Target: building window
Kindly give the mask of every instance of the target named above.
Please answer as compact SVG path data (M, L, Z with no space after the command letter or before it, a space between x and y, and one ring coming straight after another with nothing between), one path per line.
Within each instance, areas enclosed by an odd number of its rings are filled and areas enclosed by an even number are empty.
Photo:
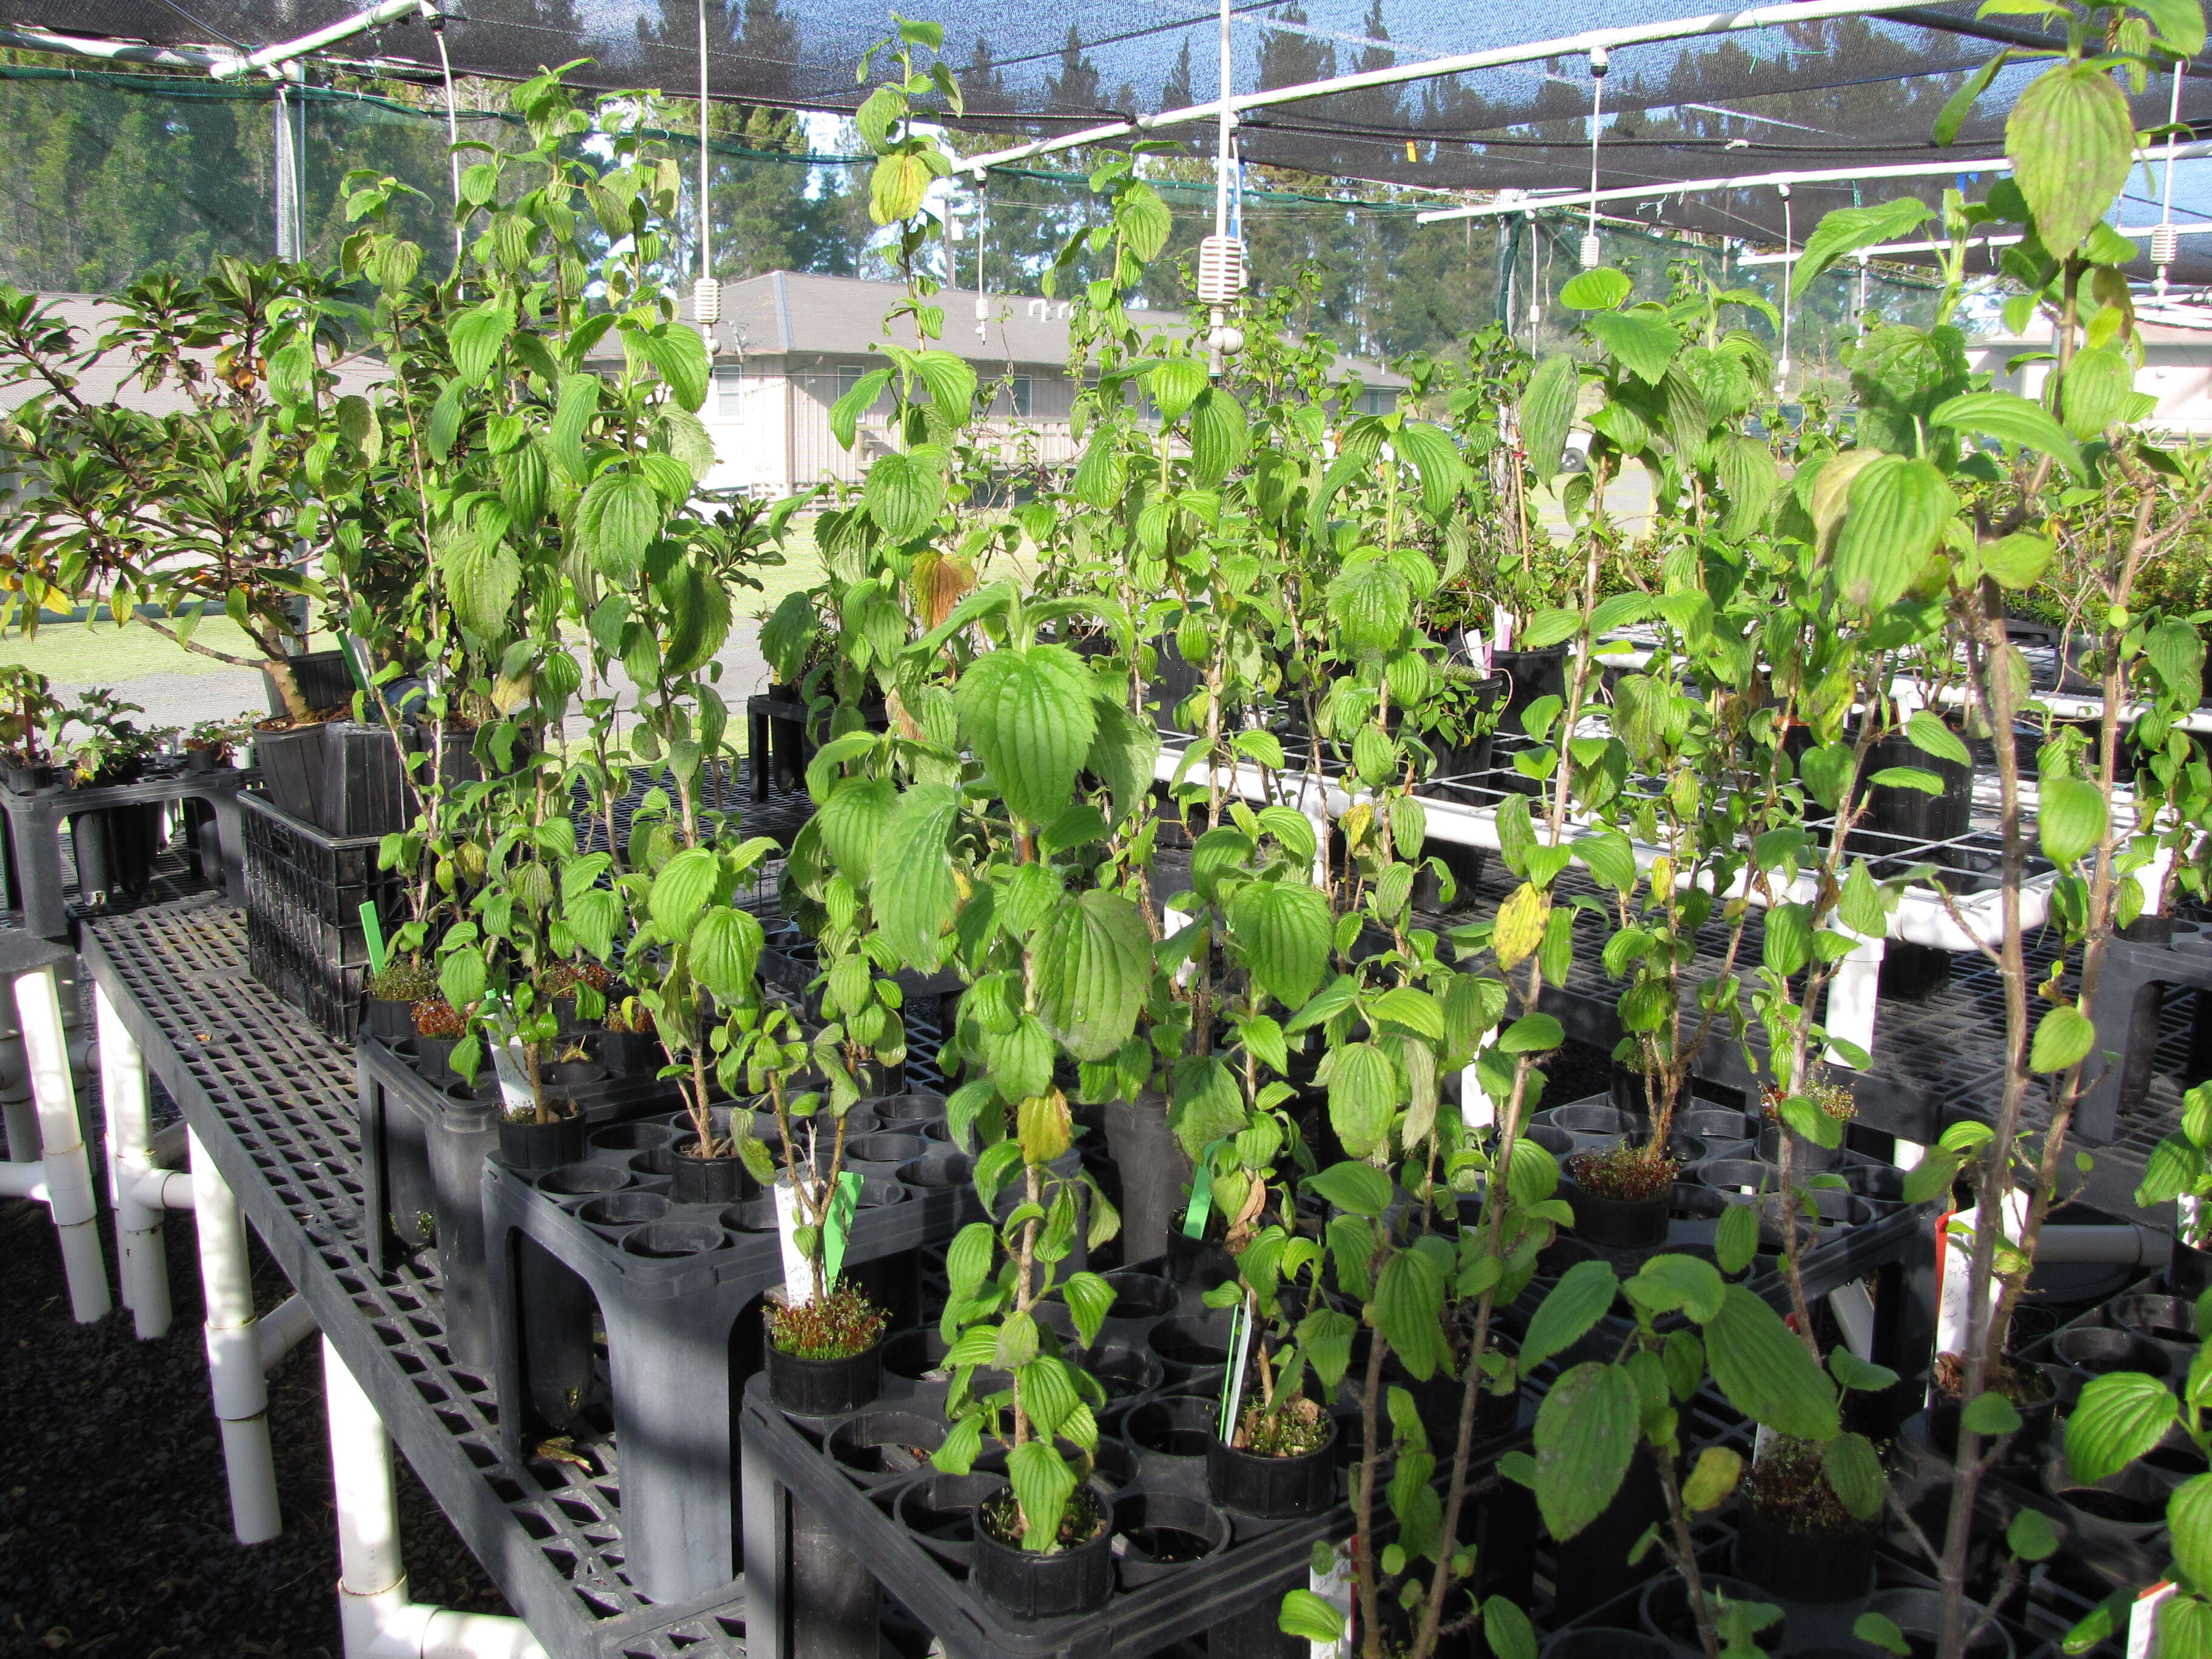
M714 374L717 417L723 420L737 420L741 415L742 369L735 366L716 367Z
M1359 414L1376 416L1389 414L1395 409L1397 395L1395 390L1364 390L1357 401L1357 410Z
M995 386L990 413L994 416L1025 418L1031 415L1032 382L1029 376L1015 376Z

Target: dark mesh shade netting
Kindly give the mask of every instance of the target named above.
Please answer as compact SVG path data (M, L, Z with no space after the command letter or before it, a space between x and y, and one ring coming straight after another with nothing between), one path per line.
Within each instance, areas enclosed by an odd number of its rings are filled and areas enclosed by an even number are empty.
M1789 220L1799 240L1827 209L1910 192L1932 201L1954 182L1981 194L1972 162L2001 154L2005 111L2040 65L2018 62L2002 73L1949 151L1932 143L1936 113L1965 76L2002 46L2045 41L2033 18L1974 19L1972 3L1954 3L1615 48L1606 79L1599 182L1604 189L1797 169L1864 168L1958 159L1958 175L1797 185ZM1589 182L1590 64L1578 54L1251 111L1238 137L1244 159L1323 174L1451 190L1583 190ZM1077 0L1054 8L994 3L903 7L945 23L945 50L968 98L967 126L1016 140L1210 99L1216 90L1216 13L1185 0ZM1239 2L1235 21L1237 90L1284 87L1359 70L1681 15L1696 0L1575 1L1544 9L1459 0L1308 0L1305 5ZM697 0L451 0L444 37L457 72L512 77L586 58L573 76L588 84L693 93L699 80ZM854 76L859 57L888 27L883 0L708 0L709 83L715 95L781 107L851 110L866 91ZM0 19L73 32L175 44L262 46L353 15L360 0L0 0ZM1785 227L1781 193L1771 187L1666 198L1655 219L1673 227L1778 242ZM391 23L332 49L335 56L420 76L437 73L438 45L423 22ZM2212 134L2212 62L2184 80L2183 121ZM2140 129L2166 122L2172 83L2156 76L2134 100ZM2212 247L2185 238L2181 281L2212 281ZM1212 137L1202 124L1162 132L1203 153ZM2122 221L2148 223L2155 210L2130 204ZM2140 169L2131 193L2154 193Z

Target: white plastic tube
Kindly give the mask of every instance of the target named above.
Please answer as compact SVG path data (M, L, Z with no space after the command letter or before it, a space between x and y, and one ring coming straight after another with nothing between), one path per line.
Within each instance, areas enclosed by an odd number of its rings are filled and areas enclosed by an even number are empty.
M340 1563L339 1595L345 1659L545 1659L544 1651L519 1619L460 1613L410 1601L402 1556L389 1437L371 1401L325 1336L323 1354Z
M50 965L15 977L15 998L36 1106L48 1205L58 1237L75 1319L89 1324L106 1316L112 1308L96 1224L96 1203L70 1073L54 969Z
M150 1206L139 1198L139 1187L143 1178L161 1174L153 1152L149 1093L143 1052L125 1026L105 988L95 986L95 1021L101 1058L100 1083L106 1123L122 1298L133 1315L135 1333L141 1340L165 1336L173 1318L163 1237L166 1204ZM189 1176L183 1180L189 1198Z
M256 1322L257 1348L260 1366L264 1372L274 1367L302 1341L319 1329L318 1322L304 1297L295 1293Z
M216 1413L221 1425L235 1535L242 1544L254 1544L276 1537L283 1530L266 1415L267 1396L259 1356L244 1219L233 1194L196 1134L190 1137L191 1178L207 1317L205 1336Z

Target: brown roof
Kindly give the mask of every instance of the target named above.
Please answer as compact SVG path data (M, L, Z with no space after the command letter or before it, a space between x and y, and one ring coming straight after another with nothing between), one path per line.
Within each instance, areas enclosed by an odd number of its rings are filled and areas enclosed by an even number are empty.
M863 357L886 338L911 342L912 322L903 319L896 334L887 334L883 319L903 292L900 284L849 277L777 270L722 285L722 319L714 331L719 349L736 355ZM945 313L941 348L980 362L1064 368L1068 356L1068 301L1005 294L984 295L985 337L976 335L976 292L947 288L931 298ZM1411 383L1404 377L1364 360L1340 356L1333 378L1344 379L1356 371L1366 386L1401 390ZM1193 326L1182 313L1158 310L1132 313L1141 325L1179 332ZM683 313L691 314L688 295Z

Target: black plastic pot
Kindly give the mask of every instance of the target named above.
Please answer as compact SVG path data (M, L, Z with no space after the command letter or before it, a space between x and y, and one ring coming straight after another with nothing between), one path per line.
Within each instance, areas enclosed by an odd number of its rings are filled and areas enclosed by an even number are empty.
M1841 1136L1835 1148L1824 1147L1784 1126L1764 1118L1757 1140L1758 1157L1762 1160L1780 1166L1782 1139L1786 1133L1790 1139L1790 1170L1793 1177L1832 1170L1844 1160Z
M592 1044L601 1063L611 1077L629 1077L656 1072L661 1062L661 1052L657 1036L652 1033L599 1031Z
M204 775L228 769L230 763L227 750L188 745L184 751L184 769L187 774Z
M0 785L11 793L27 795L53 787L57 783L58 769L52 765L9 765L0 768Z
M1589 1243L1613 1248L1639 1248L1664 1243L1667 1232L1670 1193L1663 1191L1650 1198L1629 1200L1610 1199L1590 1192L1575 1176L1571 1162L1566 1175L1571 1191L1566 1194L1575 1215L1574 1235Z
M1881 996L1918 1001L1929 999L1949 983L1953 953L1940 949L1893 939L1887 942L1878 971L1878 988Z
M403 826L410 814L404 770L398 744L384 726L340 719L323 726L325 750L324 766L314 822L332 835L348 837L389 833Z
M1869 1601L1869 1611L1889 1619L1905 1637L1915 1654L1934 1654L1940 1626L1942 1595L1933 1589L1908 1588L1879 1590ZM1966 1605L1965 1627L1970 1631L1981 1625L1981 1633L1967 1644L1967 1659L2008 1659L2014 1649L2010 1637L2002 1626L1994 1620L1983 1624L1984 1607L1969 1601Z
M413 1042L415 1070L426 1082L441 1088L464 1080L449 1066L448 1059L459 1040L418 1036Z
M414 1033L413 1013L414 1003L410 1000L371 997L367 1000L365 1021L362 1029L365 1034L391 1045L408 1040Z
M335 648L289 655L286 659L305 707L317 713L349 704L355 689L352 671L343 650ZM270 715L281 718L288 709L275 678L264 671Z
M975 1583L989 1600L1018 1616L1034 1619L1060 1617L1087 1611L1104 1602L1113 1588L1115 1575L1110 1517L1092 1540L1052 1554L1035 1553L999 1542L978 1520L975 1531L972 1571Z
M1571 1538L1553 1545L1556 1617L1563 1622L1596 1608L1622 1591L1664 1569L1664 1559L1658 1550L1647 1550L1638 1564L1629 1563L1628 1553L1647 1529L1663 1520L1664 1495L1652 1458L1641 1453L1634 1457L1613 1499L1597 1518Z
M1211 1289L1237 1276L1235 1260L1222 1244L1186 1236L1178 1225L1171 1229L1167 1237L1165 1255L1168 1277L1176 1283Z
M1865 778L1892 767L1916 768L1935 774L1945 785L1942 794L1933 796L1910 787L1870 785L1867 787L1867 808L1854 832L1855 842L1862 831L1915 843L1946 841L1965 835L1970 828L1974 767L1927 754L1917 747L1905 733L1893 733L1871 744L1861 772ZM1894 843L1871 842L1863 848L1870 856L1899 849Z
M806 1360L778 1352L771 1339L767 1345L766 1364L772 1398L780 1409L803 1417L827 1417L856 1410L874 1402L882 1393L884 1339L880 1338L862 1353L827 1360Z
M1676 1644L1678 1650L1698 1650L1700 1643L1685 1579L1671 1572L1651 1583L1642 1596L1640 1612L1645 1630ZM1759 1601L1762 1590L1741 1581L1708 1573L1701 1575L1701 1585L1709 1599L1717 1589L1729 1601ZM1776 1622L1758 1632L1753 1638L1757 1647L1771 1652L1786 1649L1786 1624Z
M1133 1100L1111 1100L1103 1106L1106 1151L1120 1177L1120 1191L1115 1199L1122 1220L1123 1261L1133 1263L1167 1255L1170 1232L1178 1230L1188 1202L1188 1191L1192 1176L1190 1162L1168 1124L1168 1104L1164 1094L1145 1090Z
M584 1155L585 1121L580 1114L572 1114L544 1123L502 1118L498 1126L500 1154L511 1166L522 1170L547 1170L580 1161Z
M2154 1073L2164 1001L2164 987L2153 980L2136 988L2130 1006L2119 1094L2118 1109L2124 1112L2139 1109L2146 1100ZM2172 946L2175 930L2172 917L2145 914L2119 929L2121 937L2130 941L2160 947Z
M1207 1454L1207 1492L1214 1503L1263 1519L1283 1519L1316 1514L1328 1508L1334 1498L1337 1430L1332 1419L1325 1443L1310 1453L1291 1457L1266 1456L1231 1447L1216 1436L1208 1440Z
M320 723L273 729L265 722L256 726L253 738L256 763L270 801L283 815L306 824L320 827L316 811L323 795L325 765L324 728Z
M1504 698L1502 723L1517 732L1519 726L1514 717L1545 696L1565 696L1566 646L1558 645L1537 650L1498 650L1492 653L1492 673L1504 676L1508 682Z
M2050 1392L2044 1401L2014 1406L2023 1422L2007 1451L2008 1462L2031 1460L2049 1439L2058 1403L2058 1389L2046 1368L2035 1367L2044 1376ZM1938 1390L1931 1392L1929 1416L1929 1437L1944 1455L1955 1457L1958 1448L1961 1409L1960 1401Z
M1739 1510L1733 1565L1736 1575L1779 1598L1826 1604L1856 1601L1869 1593L1873 1583L1877 1535L1874 1530L1845 1536L1795 1534L1761 1514L1755 1505L1745 1503Z
M677 1143L671 1161L672 1174L672 1199L678 1204L732 1204L757 1194L759 1187L746 1170L742 1160L734 1155L704 1158L694 1155L697 1138L691 1137Z

